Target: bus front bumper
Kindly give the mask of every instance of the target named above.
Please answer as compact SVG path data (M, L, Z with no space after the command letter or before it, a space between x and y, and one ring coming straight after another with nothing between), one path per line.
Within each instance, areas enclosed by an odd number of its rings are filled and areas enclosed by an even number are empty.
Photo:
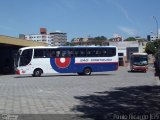
M132 68L133 71L146 71L144 72L148 71L148 66L135 66L135 64Z

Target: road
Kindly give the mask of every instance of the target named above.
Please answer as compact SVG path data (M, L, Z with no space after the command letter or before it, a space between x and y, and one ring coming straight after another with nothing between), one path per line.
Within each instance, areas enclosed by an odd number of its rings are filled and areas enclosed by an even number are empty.
M97 118L91 115L105 113L105 117L103 114L103 118L108 117L115 117L116 120L118 115L125 114L127 118L130 113L135 113L140 110L142 114L147 114L160 112L160 102L156 102L160 100L160 83L158 79L154 77L154 73L151 67L147 73L137 72L128 72L129 69L126 67L120 67L117 71L97 73L94 73L90 76L79 76L75 74L63 74L47 75L40 77L23 76L13 75L0 75L0 114L44 114L79 115L83 115L88 116L85 118L93 119Z

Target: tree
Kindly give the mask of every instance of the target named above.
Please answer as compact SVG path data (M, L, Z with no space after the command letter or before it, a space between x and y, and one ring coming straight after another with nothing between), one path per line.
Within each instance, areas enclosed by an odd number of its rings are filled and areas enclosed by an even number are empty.
M155 55L160 48L160 39L158 39L152 42L148 42L146 45L145 51L148 55L149 54Z
M99 37L95 37L94 40L97 41L103 41L107 40L107 38L103 36L97 36Z
M74 44L70 42L67 42L63 45L66 46L74 46Z
M136 39L134 37L130 37L124 40L125 41L136 41Z
M155 44L154 46L154 42L149 42L146 44L145 51L147 54L153 54L154 55L156 51Z
M158 39L154 41L154 45L156 49L157 50L160 49L160 39ZM156 52L157 52L157 51L156 51Z

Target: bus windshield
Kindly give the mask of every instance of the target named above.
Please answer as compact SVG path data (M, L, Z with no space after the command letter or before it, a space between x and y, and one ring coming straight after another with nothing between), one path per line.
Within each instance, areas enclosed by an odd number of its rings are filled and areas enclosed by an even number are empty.
M148 60L147 56L134 56L133 59L133 64L136 65L141 65L139 66L143 65L141 66L146 65L148 64Z
M20 58L19 65L20 66L25 66L29 64L32 58L32 51L34 50L30 49L27 49L23 51L22 52L19 58Z

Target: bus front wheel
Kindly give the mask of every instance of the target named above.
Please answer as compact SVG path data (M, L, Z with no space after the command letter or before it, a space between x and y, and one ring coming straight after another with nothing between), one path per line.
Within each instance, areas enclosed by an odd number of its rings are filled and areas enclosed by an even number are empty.
M33 77L40 77L42 73L42 70L40 69L35 69L33 73Z
M92 69L88 67L86 68L85 68L83 72L85 76L86 75L91 75L92 70L90 70Z

